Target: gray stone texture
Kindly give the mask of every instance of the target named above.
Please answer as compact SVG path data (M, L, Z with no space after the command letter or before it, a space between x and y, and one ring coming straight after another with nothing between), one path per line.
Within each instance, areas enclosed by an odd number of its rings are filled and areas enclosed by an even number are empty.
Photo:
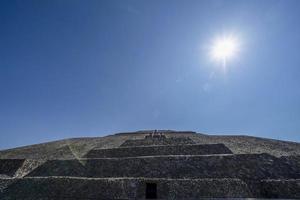
M153 138L153 131L142 131L131 133L121 133L116 135L99 138L77 138L35 145L8 150L0 151L0 200L66 200L101 199L105 200L112 199L145 199L146 183L157 183L157 198L162 199L183 199L198 200L204 198L300 198L300 143L289 142L244 136L211 136L188 131L184 132L169 131L159 131Z
M14 176L14 175L18 169L22 166L25 160L26 159L0 159L0 175Z
M123 147L131 147L142 146L161 145L180 145L195 144L195 142L191 139L188 137L177 137L163 138L147 137L148 135L146 137L142 139L131 140L127 140L120 146Z
M158 192L158 199L195 199L201 197L247 197L252 195L245 183L237 179L197 179L191 180L177 179L145 179L141 178L137 179L94 179L68 178L46 177L48 178L25 178L15 181L2 195L1 199L5 200L18 199L43 199L47 198L54 199L122 199L145 199L145 191L146 183L157 183Z
M246 180L259 180L269 178L300 178L300 169L287 159L283 160L267 154L242 154L236 155L221 155L199 156L157 156L126 158L83 159L81 160L49 160L27 176L72 176L79 177L83 176L90 177L128 177L183 178L238 178Z
M107 149L94 149L88 152L84 157L89 158L104 158L125 157L148 156L163 155L200 155L223 154L232 154L231 150L227 148L224 144L204 144L200 145L194 144L196 145L185 145L151 146L124 147Z

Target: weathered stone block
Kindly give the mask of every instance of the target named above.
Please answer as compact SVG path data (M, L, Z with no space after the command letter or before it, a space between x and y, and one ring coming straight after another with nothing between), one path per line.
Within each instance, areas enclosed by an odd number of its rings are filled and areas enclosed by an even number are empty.
M282 180L278 179L280 180L265 180L261 181L260 189L261 191L261 195L267 198L276 198L295 199L300 199L300 179L296 179Z
M176 145L168 146L145 146L129 147L125 147L106 149L94 149L89 152L83 157L90 158L102 158L125 157L131 157L144 156L167 155L196 155L219 154L232 154L231 150L227 148L224 144L204 144L202 145L197 144L193 145L180 145L174 146Z
M25 160L26 159L0 159L0 175L14 176L14 175L19 168L21 167Z
M237 178L245 180L258 180L270 178L276 179L281 178L300 178L300 169L289 163L284 162L280 159L266 154L241 154L237 155L224 155L202 156L157 156L126 158L111 158L93 159L71 160L50 160L32 172L27 176L65 176L88 177L100 177L104 178L111 177L131 177L164 178Z
M238 179L195 179L191 180L179 179L135 179L131 178L113 179L93 179L89 178L85 179L80 178L52 177L48 177L46 178L26 178L20 179L15 182L0 195L1 200L24 199L55 200L59 199L64 200L68 199L83 200L89 199L96 200L103 199L107 200L112 199L145 199L146 187L147 183L157 184L157 199L197 199L207 197L226 197L231 198L253 196L244 182Z
M130 140L126 140L121 146L121 147L136 146L144 146L161 145L182 145L191 144L195 144L195 142L191 139L188 137L176 137L164 138L160 138L146 137L148 138L140 139Z

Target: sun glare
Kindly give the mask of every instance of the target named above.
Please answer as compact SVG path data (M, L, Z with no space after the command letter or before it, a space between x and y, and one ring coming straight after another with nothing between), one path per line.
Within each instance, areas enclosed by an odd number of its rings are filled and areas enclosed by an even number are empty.
M211 57L215 60L220 61L223 63L223 67L226 67L226 62L230 59L234 57L237 53L239 49L239 46L237 38L230 36L224 36L220 38L217 38L213 43L211 47Z

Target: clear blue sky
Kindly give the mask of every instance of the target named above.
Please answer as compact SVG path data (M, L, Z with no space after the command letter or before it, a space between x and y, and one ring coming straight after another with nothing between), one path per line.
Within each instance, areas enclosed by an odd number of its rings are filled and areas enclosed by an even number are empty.
M246 134L256 136L295 141L300 141L300 1L296 0L256 0L210 0L204 1L161 0L94 0L33 0L0 0L0 149L73 137L100 136L115 132L145 129L163 129L190 130L213 134ZM215 36L229 33L237 35L241 42L241 50L235 58L228 62L226 74L209 58L207 48Z

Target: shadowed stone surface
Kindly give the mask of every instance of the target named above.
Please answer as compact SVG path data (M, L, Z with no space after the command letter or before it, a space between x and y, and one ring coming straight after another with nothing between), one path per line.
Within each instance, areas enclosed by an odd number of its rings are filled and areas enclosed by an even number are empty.
M265 154L242 154L238 155L225 155L203 156L158 156L146 157L124 158L92 159L85 159L81 160L83 164L77 160L52 160L48 161L27 176L74 176L78 177L82 176L89 177L128 177L183 178L239 178L245 180L259 180L269 178L275 179L280 178L300 178L300 169L293 165L293 162L287 162L273 156Z
M252 196L245 183L237 179L197 179L191 180L177 179L146 179L142 178L138 179L130 179L126 178L122 179L93 179L71 178L61 178L50 177L46 178L26 178L15 181L0 197L4 200L29 198L42 199L46 197L53 199L62 199L66 198L79 199L144 199L146 183L156 183L158 190L158 198L162 199L185 198L193 199L194 198L215 196L216 197L245 197Z
M156 138L146 137L146 138L134 140L127 140L120 146L123 147L127 147L142 146L161 145L180 145L195 144L195 142L191 139L188 137L179 137L161 138Z
M138 132L124 133L102 137L92 137L74 138L51 142L9 149L0 151L0 159L73 159L80 158L94 148L116 148L123 144L127 140L135 140L144 139L146 134L148 135L150 131L136 131ZM163 134L167 137L189 137L195 144L213 144L222 143L227 147L235 154L240 154L267 153L277 157L295 155L300 155L300 143L276 140L272 139L238 135L209 135L192 132L172 131L168 131Z
M26 159L0 159L0 175L14 176L14 175L18 169L22 166L25 160Z
M204 198L299 198L300 162L300 144L296 143L244 136L212 136L190 132L169 131L157 131L159 132L153 131L142 131L130 133L125 133L99 138L77 138L18 148L10 150L0 151L0 200L66 200L101 199L105 200L112 199L145 199L148 185L157 188L157 199L184 199L197 200Z
M267 198L285 198L296 199L300 199L300 179L292 179L288 180L263 180L261 183L261 196L263 196Z
M93 149L86 155L83 157L90 158L102 158L125 157L147 156L164 155L197 155L220 154L232 154L231 150L230 150L223 144L209 144L207 145L180 145L174 146L176 145L168 146L144 146L130 147L126 147L107 149Z
M250 191L246 183L238 179L168 179L122 178L100 179L83 178L51 177L37 178L9 179L0 179L0 188L1 186L1 181L5 181L10 182L10 187L4 190L0 196L1 200L21 199L76 199L144 199L146 183L156 183L158 187L158 198L163 199L191 199L208 198L213 196L216 198L245 198L249 197L282 198L300 198L300 180L262 180L258 191L254 193Z

